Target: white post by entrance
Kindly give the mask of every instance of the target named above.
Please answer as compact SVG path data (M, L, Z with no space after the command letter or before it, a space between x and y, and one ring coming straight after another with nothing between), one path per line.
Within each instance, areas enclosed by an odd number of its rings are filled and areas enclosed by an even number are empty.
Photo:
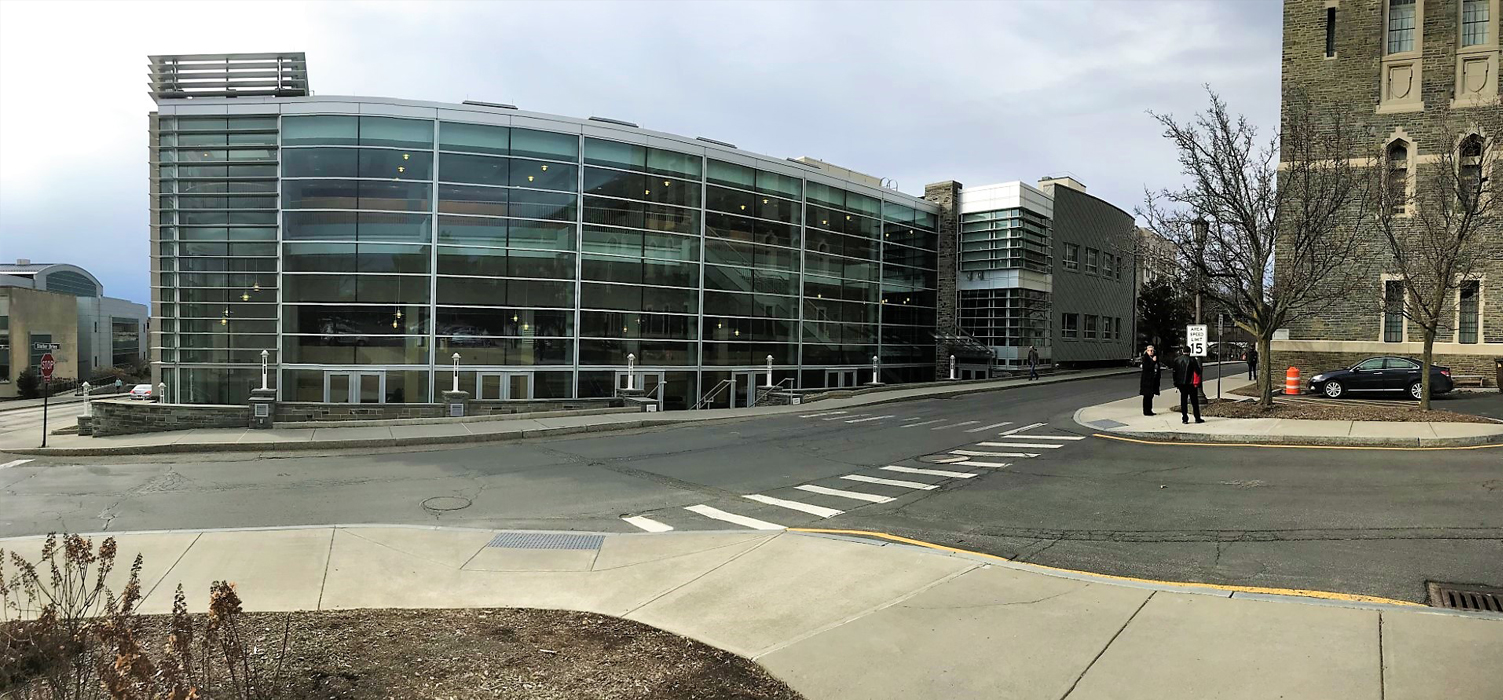
M627 357L627 366L628 378L626 390L631 391L635 391L635 376L634 369L636 359L634 353L629 353Z
M262 362L261 375L262 382L260 388L263 390L268 390L268 365L269 351L263 349L260 354Z
M453 364L452 377L453 375L452 386L452 392L460 392L459 385L458 374L461 357L459 353L455 352L451 357Z
M872 368L873 374L871 383L875 384L879 383L879 367L880 361L878 356L874 355L872 359Z
M773 356L769 354L766 357L766 363L767 367L766 372L766 387L770 388L773 387Z
M167 397L166 393L167 387L164 381L158 384L158 401L161 403L167 403Z
M81 388L83 392L85 407L84 416L91 416L91 405L90 392L93 387L91 386L89 382L86 381L82 384Z
M953 354L949 358L949 380L956 380L956 358Z

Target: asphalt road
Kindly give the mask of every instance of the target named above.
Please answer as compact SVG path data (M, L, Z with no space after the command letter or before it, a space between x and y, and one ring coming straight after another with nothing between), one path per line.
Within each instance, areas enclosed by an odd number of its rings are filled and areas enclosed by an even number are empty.
M727 529L767 525L880 531L1060 567L1152 579L1327 590L1421 601L1426 580L1503 584L1503 449L1441 451L1353 450L1146 445L1096 437L1070 419L1075 409L1135 394L1137 376L1122 376L959 397L884 404L830 414L812 404L808 413L636 432L436 450L250 459L244 455L139 457L114 460L42 459L0 470L0 536L80 531L361 523L409 523L564 530ZM1175 393L1166 389L1160 409Z

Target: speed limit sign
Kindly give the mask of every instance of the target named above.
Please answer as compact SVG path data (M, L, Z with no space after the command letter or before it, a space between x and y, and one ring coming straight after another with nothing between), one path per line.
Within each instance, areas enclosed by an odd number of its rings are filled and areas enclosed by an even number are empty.
M1196 324L1187 326L1186 344L1189 346L1190 354L1195 357L1206 357L1208 354L1208 329L1206 325Z
M55 366L55 360L51 354L47 353L42 356L39 365L44 381L50 381L52 377Z

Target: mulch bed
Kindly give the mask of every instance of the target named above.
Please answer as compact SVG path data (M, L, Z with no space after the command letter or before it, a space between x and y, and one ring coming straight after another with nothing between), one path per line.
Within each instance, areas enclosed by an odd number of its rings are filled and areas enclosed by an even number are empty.
M286 697L343 700L435 699L600 700L800 700L802 696L746 658L639 623L595 614L552 610L504 609L460 610L382 610L292 612L288 673L293 682ZM273 651L280 647L285 613L247 613L244 618L248 628L263 636L256 644ZM167 617L153 617L149 623L162 634Z
M1497 423L1484 417L1437 409L1422 412L1415 404L1401 401L1327 399L1312 397L1284 397L1276 394L1273 408L1264 409L1255 401L1214 400L1208 405L1202 407L1202 415L1233 418L1274 418L1308 420L1344 420L1351 421ZM1233 390L1229 393L1256 397L1255 388ZM1170 410L1178 413L1177 396L1175 404Z

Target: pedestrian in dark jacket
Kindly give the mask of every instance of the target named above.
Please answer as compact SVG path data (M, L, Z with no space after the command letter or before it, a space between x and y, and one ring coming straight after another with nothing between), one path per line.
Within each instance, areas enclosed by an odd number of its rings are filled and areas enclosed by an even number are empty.
M1159 394L1160 388L1160 371L1158 359L1153 345L1147 345L1141 357L1142 371L1140 381L1140 393L1143 398L1143 412L1145 416L1155 415L1152 409L1153 397Z
M1027 356L1027 361L1030 371L1030 381L1038 379L1037 367L1039 362L1039 354L1035 346L1030 345Z
M1250 347L1245 354L1245 358L1248 366L1248 379L1252 380L1256 380L1257 376L1257 368L1259 356L1256 348Z
M1173 375L1174 384L1181 394L1180 410L1183 423L1188 423L1187 402L1193 407L1196 423L1205 423L1201 416L1197 389L1201 379L1202 366L1198 359L1189 355L1189 347L1181 347L1179 356L1174 360Z

